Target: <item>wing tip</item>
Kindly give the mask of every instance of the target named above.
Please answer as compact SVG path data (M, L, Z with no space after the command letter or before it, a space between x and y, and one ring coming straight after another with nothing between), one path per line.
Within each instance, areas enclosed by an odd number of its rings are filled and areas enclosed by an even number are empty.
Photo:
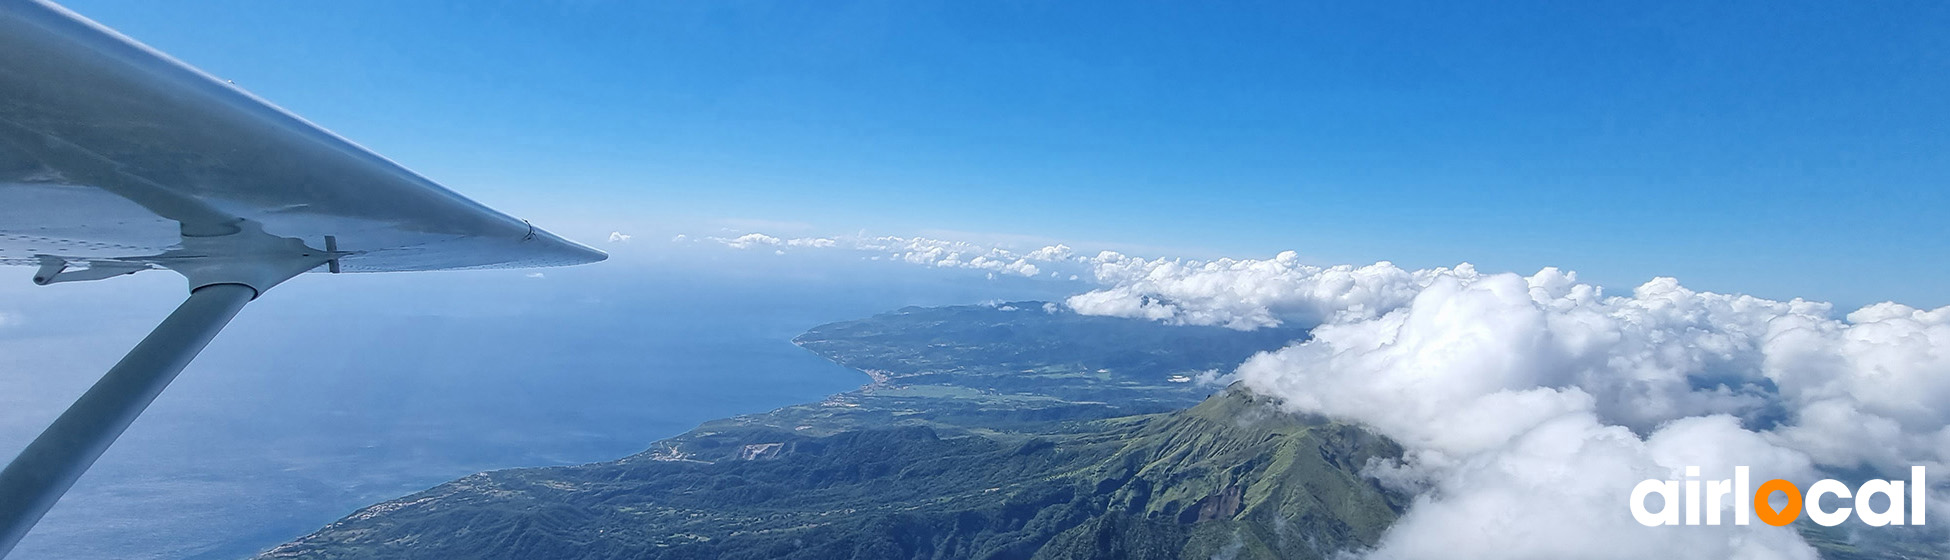
M533 231L537 238L546 241L550 246L551 252L560 255L555 260L561 264L556 266L571 266L601 262L609 258L608 253L590 246L560 236L538 228Z

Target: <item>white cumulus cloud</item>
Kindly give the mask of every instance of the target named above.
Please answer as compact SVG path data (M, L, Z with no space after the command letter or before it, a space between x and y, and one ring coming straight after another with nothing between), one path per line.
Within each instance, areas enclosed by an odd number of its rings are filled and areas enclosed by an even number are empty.
M1268 260L1222 259L1207 262L1172 259L1143 259L1106 251L1091 259L1097 282L1107 287L1069 298L1068 304L1082 313L1155 319L1175 324L1218 325L1241 329L1268 327L1291 321L1312 324L1342 317L1373 317L1407 303L1417 292L1438 277L1475 278L1476 270L1467 264L1451 269L1408 271L1386 262L1360 267L1348 266L1320 267L1303 264L1291 250Z
M759 246L822 249L843 249L870 254L870 258L942 268L970 269L1028 277L1037 276L1045 272L1044 266L1057 263L1080 268L1086 266L1085 260L1073 255L1069 247L1061 245L1047 246L1021 254L1005 249L964 242L917 237L883 236L853 236L782 238L760 233L750 233L734 237L708 237L713 241L734 249L747 249Z
M980 269L1026 276L1077 274L1099 286L1064 302L1074 312L1247 330L1291 323L1312 327L1311 338L1252 358L1229 373L1209 372L1212 380L1232 378L1294 410L1363 424L1404 444L1403 460L1370 465L1365 474L1419 496L1376 549L1362 552L1374 558L1814 558L1814 550L1793 531L1763 524L1648 528L1631 518L1628 497L1638 480L1678 477L1686 465L1702 468L1702 479L1729 479L1734 466L1751 466L1754 483L1782 477L1801 485L1840 473L1904 479L1910 465L1925 465L1939 482L1950 472L1950 307L1926 310L1888 302L1840 315L1827 303L1693 291L1671 278L1656 278L1620 295L1578 281L1575 273L1548 267L1529 276L1483 273L1470 265L1409 271L1386 262L1362 266L1311 266L1289 251L1268 259L1149 259L1105 251L1087 257L1062 244L1022 253L942 239L861 236L835 239L832 247L866 251L878 258L935 267ZM755 234L717 241L728 246L789 245L786 240ZM1950 515L1941 496L1931 496L1932 517Z
M1293 410L1360 422L1397 440L1410 450L1405 463L1374 468L1377 478L1425 492L1372 555L1379 558L1813 558L1796 533L1764 525L1644 528L1631 519L1626 499L1637 480L1673 476L1686 466L1702 466L1708 479L1728 478L1734 465L1752 466L1756 479L1787 478L1806 486L1819 472L1864 468L1898 480L1916 463L1941 473L1950 451L1950 307L1929 312L1886 303L1833 319L1826 304L1690 291L1671 279L1654 279L1625 296L1607 296L1569 274L1548 268L1532 276L1440 273L1409 275L1429 279L1404 305L1330 312L1309 340L1250 359L1236 373L1249 388L1280 397ZM1273 276L1271 281L1318 285L1310 276ZM1201 317L1195 309L1172 317ZM1278 287L1245 292L1280 293Z
M732 238L711 237L711 240L716 241L734 249L747 249L760 246L777 246L782 244L782 239L760 233L750 233Z

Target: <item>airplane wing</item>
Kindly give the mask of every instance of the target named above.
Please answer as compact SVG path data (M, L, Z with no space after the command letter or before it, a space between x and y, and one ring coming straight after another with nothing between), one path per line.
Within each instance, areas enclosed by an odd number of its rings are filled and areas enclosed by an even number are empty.
M0 0L0 263L40 266L32 279L40 284L101 279L158 268L179 272L189 281L190 297L0 471L0 557L4 557L85 471L235 315L267 289L310 270L366 272L572 265L602 260L607 256L469 200L358 145L100 25L41 0Z
M323 252L331 235L339 269L362 272L571 265L602 260L606 255L469 200L404 167L233 86L55 5L23 0L0 0L0 171L0 264L43 265L50 257L87 265L162 267L191 254L164 255L182 247L182 233L224 232L243 219L275 237L295 239Z

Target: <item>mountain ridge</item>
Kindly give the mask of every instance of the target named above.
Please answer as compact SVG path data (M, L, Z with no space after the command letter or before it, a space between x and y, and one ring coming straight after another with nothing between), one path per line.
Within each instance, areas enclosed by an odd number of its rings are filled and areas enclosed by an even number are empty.
M1359 474L1369 461L1400 456L1400 447L1359 427L1279 412L1270 401L1238 388L1212 390L1188 380L1287 343L1304 332L1248 332L1076 315L1039 301L993 305L910 309L812 328L793 342L850 368L877 372L867 386L822 401L710 422L614 462L478 474L366 508L259 558L452 558L929 558L1064 559L1134 557L1325 558L1335 551L1371 546L1407 502Z

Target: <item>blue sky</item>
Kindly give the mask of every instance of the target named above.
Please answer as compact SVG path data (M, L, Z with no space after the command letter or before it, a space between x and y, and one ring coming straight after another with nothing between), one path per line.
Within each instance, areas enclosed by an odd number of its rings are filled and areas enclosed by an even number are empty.
M1274 2L1195 11L1182 3L1086 2L330 2L71 0L68 7L225 78L480 200L572 233L710 228L729 219L805 223L825 231L895 233L946 230L1016 235L1098 245L1167 248L1182 256L1265 256L1290 248L1319 263L1394 261L1413 268L1470 261L1487 270L1577 269L1596 282L1625 287L1664 274L1701 289L1832 300L1848 306L1888 299L1932 307L1950 303L1950 248L1943 223L1950 201L1950 5L1921 2L1732 2L1659 5L1371 3L1349 6Z

